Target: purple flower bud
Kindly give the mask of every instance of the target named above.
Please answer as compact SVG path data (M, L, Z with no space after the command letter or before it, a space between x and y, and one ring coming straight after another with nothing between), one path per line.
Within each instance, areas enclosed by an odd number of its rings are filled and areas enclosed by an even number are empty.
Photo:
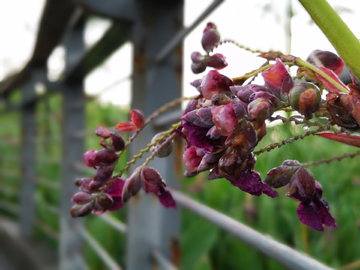
M191 55L191 59L193 63L199 63L203 61L204 60L204 56L199 52L195 51L197 52L193 52Z
M97 168L93 181L92 185L93 187L96 182L96 187L100 187L108 182L112 176L113 172L115 168L115 165L111 165L113 166L101 166Z
M218 164L219 160L225 152L225 150L224 150L217 153L213 153L205 154L202 159L198 167L197 171L200 172L208 170L215 167Z
M251 85L241 86L241 89L239 86L235 86L235 87L239 87L238 90L237 95L239 98L239 99L248 104L249 103L254 99L250 100L251 95L254 93L263 92L267 92L268 94L269 90L267 88L259 85L253 84L249 84Z
M339 57L335 54L329 51L314 50L306 60L308 62L316 66L322 66L333 71L335 74L340 75L343 69L344 65L344 63L340 57Z
M80 191L90 192L89 191L89 187L92 180L91 178L80 178L82 179L77 179L75 183L76 186L78 186Z
M188 178L193 177L199 174L200 173L196 171L192 172L185 171L183 175L184 177Z
M277 167L270 170L267 174L264 180L264 184L265 183L271 187L275 188L279 188L284 186L288 184L290 181L293 175L299 168L301 166L299 162L295 160L287 160L279 167Z
M113 206L114 202L112 198L109 194L105 193L102 193L96 197L95 203L94 206L94 210L98 212L101 211L107 210L111 208Z
M132 174L126 181L123 188L122 195L122 200L124 203L128 201L130 198L131 197L137 194L142 186L141 179L141 167L137 167Z
M304 115L306 120L313 118L312 114L320 109L321 103L321 95L319 90L315 84L309 83L301 83L296 85L290 90L289 101L290 104L293 109L297 110L300 114Z
M110 137L110 132L104 127L101 126L97 127L97 128L95 132L96 135L105 139L109 137Z
M125 142L122 136L119 134L112 132L111 134L110 132L110 137L112 149L117 152L123 150L125 146Z
M75 203L78 204L83 205L92 201L93 199L92 195L88 193L84 192L78 192L74 194L71 200Z
M230 103L229 104L220 106L213 107L211 110L213 117L212 119L217 128L217 130L222 136L226 136L230 135L233 130L234 130L238 123L238 119L235 113L233 106L232 107Z
M258 98L261 98L269 100L275 109L280 103L280 100L272 94L268 92L264 92L260 91L262 92L256 92L251 95L249 99L250 102Z
M215 124L211 121L203 121L202 118L196 113L200 110L198 109L191 111L182 116L181 120L185 120L186 122L194 124L195 126L208 128L213 126ZM211 109L210 111L210 116L211 114ZM207 119L205 118L205 120L209 120Z
M197 116L198 115L202 122L210 126L213 126L214 124L212 120L212 117L211 108L200 108L200 109L196 111Z
M98 152L94 150L90 150L84 154L84 160L85 164L89 167L95 167L100 165L100 163L101 163L96 154Z
M209 22L204 30L201 42L203 47L206 52L210 52L213 48L220 40L220 36L216 28L215 24Z
M70 213L73 218L86 216L86 215L90 214L94 207L94 203L93 201L83 205L79 205L77 204L72 207Z
M100 150L95 153L95 157L98 162L103 165L110 165L114 163L118 160L119 156L115 153L107 149L104 149Z
M173 139L167 140L167 139L172 135L168 134L162 140L158 141L156 145L151 147L150 150L152 152L156 152L156 156L160 158L166 157L170 155L172 151L174 142ZM163 133L161 132L157 134L152 138L151 143L154 143L156 139L157 139L163 136Z
M216 69L219 70L224 68L229 64L225 61L225 57L221 54L218 54L218 53L211 56L205 58L204 63L207 67L211 67Z
M202 80L203 79L198 79L194 81L189 84L193 86L198 90L201 94L201 86L200 88ZM197 100L193 100L188 103L192 102L196 102L196 106L198 104Z
M213 127L209 129L209 130L206 134L207 137L212 140L217 140L221 138L222 136L218 131L216 126L213 126Z
M203 62L200 62L196 63L192 63L191 65L191 69L194 74L198 74L201 73L206 70L206 66Z

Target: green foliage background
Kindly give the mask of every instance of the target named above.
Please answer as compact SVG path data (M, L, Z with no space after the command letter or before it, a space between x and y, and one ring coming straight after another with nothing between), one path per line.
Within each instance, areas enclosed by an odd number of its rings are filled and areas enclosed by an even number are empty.
M300 224L296 214L297 202L286 197L286 189L278 190L280 196L273 199L266 196L254 197L243 192L224 179L208 181L205 173L193 178L183 179L183 190L197 200L287 245L291 246L332 267L338 268L360 259L360 230L359 226L360 216L360 171L358 157L309 168L323 187L325 199L329 202L331 212L337 221L338 229L326 228L324 232L318 232ZM284 269L283 267L256 250L189 211L184 209L182 215L181 258L181 269L188 270L258 269ZM55 95L43 101L38 105L37 172L39 178L56 183L60 183L61 175L60 165L61 149L61 96ZM296 159L302 162L314 161L356 151L355 148L313 136L258 156L256 168L264 178L268 170L279 165L286 159ZM15 190L20 190L19 145L20 130L18 125L20 120L17 112L1 116L0 143L0 165L1 187L11 187ZM89 133L86 139L85 149L99 149L99 139L93 133L96 127L100 125L110 127L121 121L126 121L128 113L110 105L101 107L96 101L89 101L86 108L87 118L86 129ZM125 265L125 245L126 237L110 227L100 218L96 216L85 217L86 227L90 232L121 265ZM56 233L59 229L59 217L47 209L47 205L59 206L59 191L42 185L37 185L35 197L37 203L36 218L45 223ZM287 123L270 128L258 148L305 132L300 128ZM107 269L89 246L85 246L84 254L85 260L92 270ZM0 201L18 203L18 196L0 187ZM36 226L36 235L57 249L57 241ZM126 208L111 214L126 222ZM2 203L1 214L14 218L18 216L5 211ZM125 155L117 166L122 167L125 163Z

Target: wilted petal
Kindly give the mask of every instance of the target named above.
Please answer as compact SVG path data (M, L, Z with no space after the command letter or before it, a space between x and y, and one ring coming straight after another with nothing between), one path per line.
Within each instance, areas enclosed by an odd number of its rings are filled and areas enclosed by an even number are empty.
M105 139L109 137L110 137L110 132L104 127L101 126L97 127L97 128L95 132L96 135L101 137Z
M159 200L162 205L167 208L171 208L176 209L176 204L170 192L166 190L165 192L164 192L160 195L158 197Z
M314 203L317 209L318 213L319 216L323 224L326 226L337 228L337 225L334 218L332 216L329 211L328 203L323 199L321 199L317 201L314 200Z
M359 147L360 147L360 136L358 135L348 135L344 133L337 134L329 132L323 132L321 133L315 134L318 135L324 138L347 144L352 146Z
M300 203L297 209L297 214L298 216L300 221L304 224L314 229L319 231L323 231L322 221L321 220L314 205L310 203L310 204L305 205L301 203Z
M131 121L129 122L120 123L115 126L115 130L119 131L120 132L128 132L135 131L139 128Z
M142 112L138 110L131 110L130 112L130 116L131 120L135 125L138 128L142 128L145 124L145 118Z
M235 112L233 108L230 104L214 107L211 110L213 116L212 119L217 128L217 130L221 135L226 136L230 135L233 130L234 130L238 123L238 120L235 114Z

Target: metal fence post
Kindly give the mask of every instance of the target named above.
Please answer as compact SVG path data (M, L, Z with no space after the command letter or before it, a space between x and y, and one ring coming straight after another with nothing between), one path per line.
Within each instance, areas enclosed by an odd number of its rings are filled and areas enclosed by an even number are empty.
M156 63L156 57L165 44L177 34L183 27L183 0L178 1L136 1L137 13L132 35L134 47L134 59L132 108L140 109L145 115L149 115L162 105L181 96L182 64L182 47L180 46L160 63ZM180 210L164 209L155 196L141 194L129 202L128 212L127 265L126 270L145 270L152 269L151 250L156 248L177 266L179 258ZM170 187L178 188L179 184L177 180L180 167L175 165L174 157L162 159L157 158L148 165L156 168ZM150 125L138 137L130 150L130 155L136 154L149 143L154 135L168 127L159 128ZM139 165L145 160L143 159L135 165Z
M82 248L82 241L77 224L82 220L74 219L70 216L70 210L73 204L71 200L72 195L78 191L74 183L78 173L75 168L74 163L83 161L84 145L85 113L85 98L83 88L83 78L79 77L70 82L63 84L62 95L63 95L62 106L63 119L62 128L62 175L63 179L61 185L61 207L60 258L60 270L81 269L81 265L78 264L77 255L81 254ZM66 64L68 68L72 60L76 59L76 54L84 52L83 32L84 30L84 20L80 20L69 33L65 41L66 53Z
M24 103L21 109L21 126L22 130L21 139L21 149L20 153L21 159L21 171L22 187L20 201L20 232L23 237L31 237L33 232L35 211L35 205L34 196L35 188L36 166L35 154L36 150L36 143L35 139L36 133L36 101L32 102ZM35 94L34 82L31 80L23 86L22 93L22 98L23 102L32 98Z

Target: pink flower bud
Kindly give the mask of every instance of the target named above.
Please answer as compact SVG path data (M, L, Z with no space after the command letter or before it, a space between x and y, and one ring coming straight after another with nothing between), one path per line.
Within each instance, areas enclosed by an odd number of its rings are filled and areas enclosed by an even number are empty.
M276 63L270 68L266 70L261 73L265 81L266 86L272 91L275 96L282 100L287 101L287 96L290 90L293 86L294 84L291 76L288 72L284 64L278 59L276 59Z
M89 192L89 187L92 180L91 178L80 178L82 179L77 179L75 183L79 188L79 190L87 192Z
M207 99L212 99L214 95L221 93L228 94L232 93L231 92L230 90L230 86L234 85L233 81L229 78L225 76L220 74L217 70L212 70L208 72L208 73L203 79L200 87L202 95Z
M259 124L260 125L265 122L265 120L271 116L274 112L274 107L272 103L267 99L261 98L257 98L248 105L248 119L249 121L253 121Z
M231 104L226 104L228 105L224 105L215 107L211 110L213 117L212 119L217 128L217 130L222 136L226 136L230 135L233 130L234 130L238 123L238 119L235 114L235 112Z
M202 159L205 154L205 152L200 149L197 148L192 146L184 151L183 157L183 161L185 168L188 172L192 172L196 171Z
M97 151L93 150L90 150L84 154L84 160L85 164L89 167L94 167L99 166L101 162L100 161L96 155Z

